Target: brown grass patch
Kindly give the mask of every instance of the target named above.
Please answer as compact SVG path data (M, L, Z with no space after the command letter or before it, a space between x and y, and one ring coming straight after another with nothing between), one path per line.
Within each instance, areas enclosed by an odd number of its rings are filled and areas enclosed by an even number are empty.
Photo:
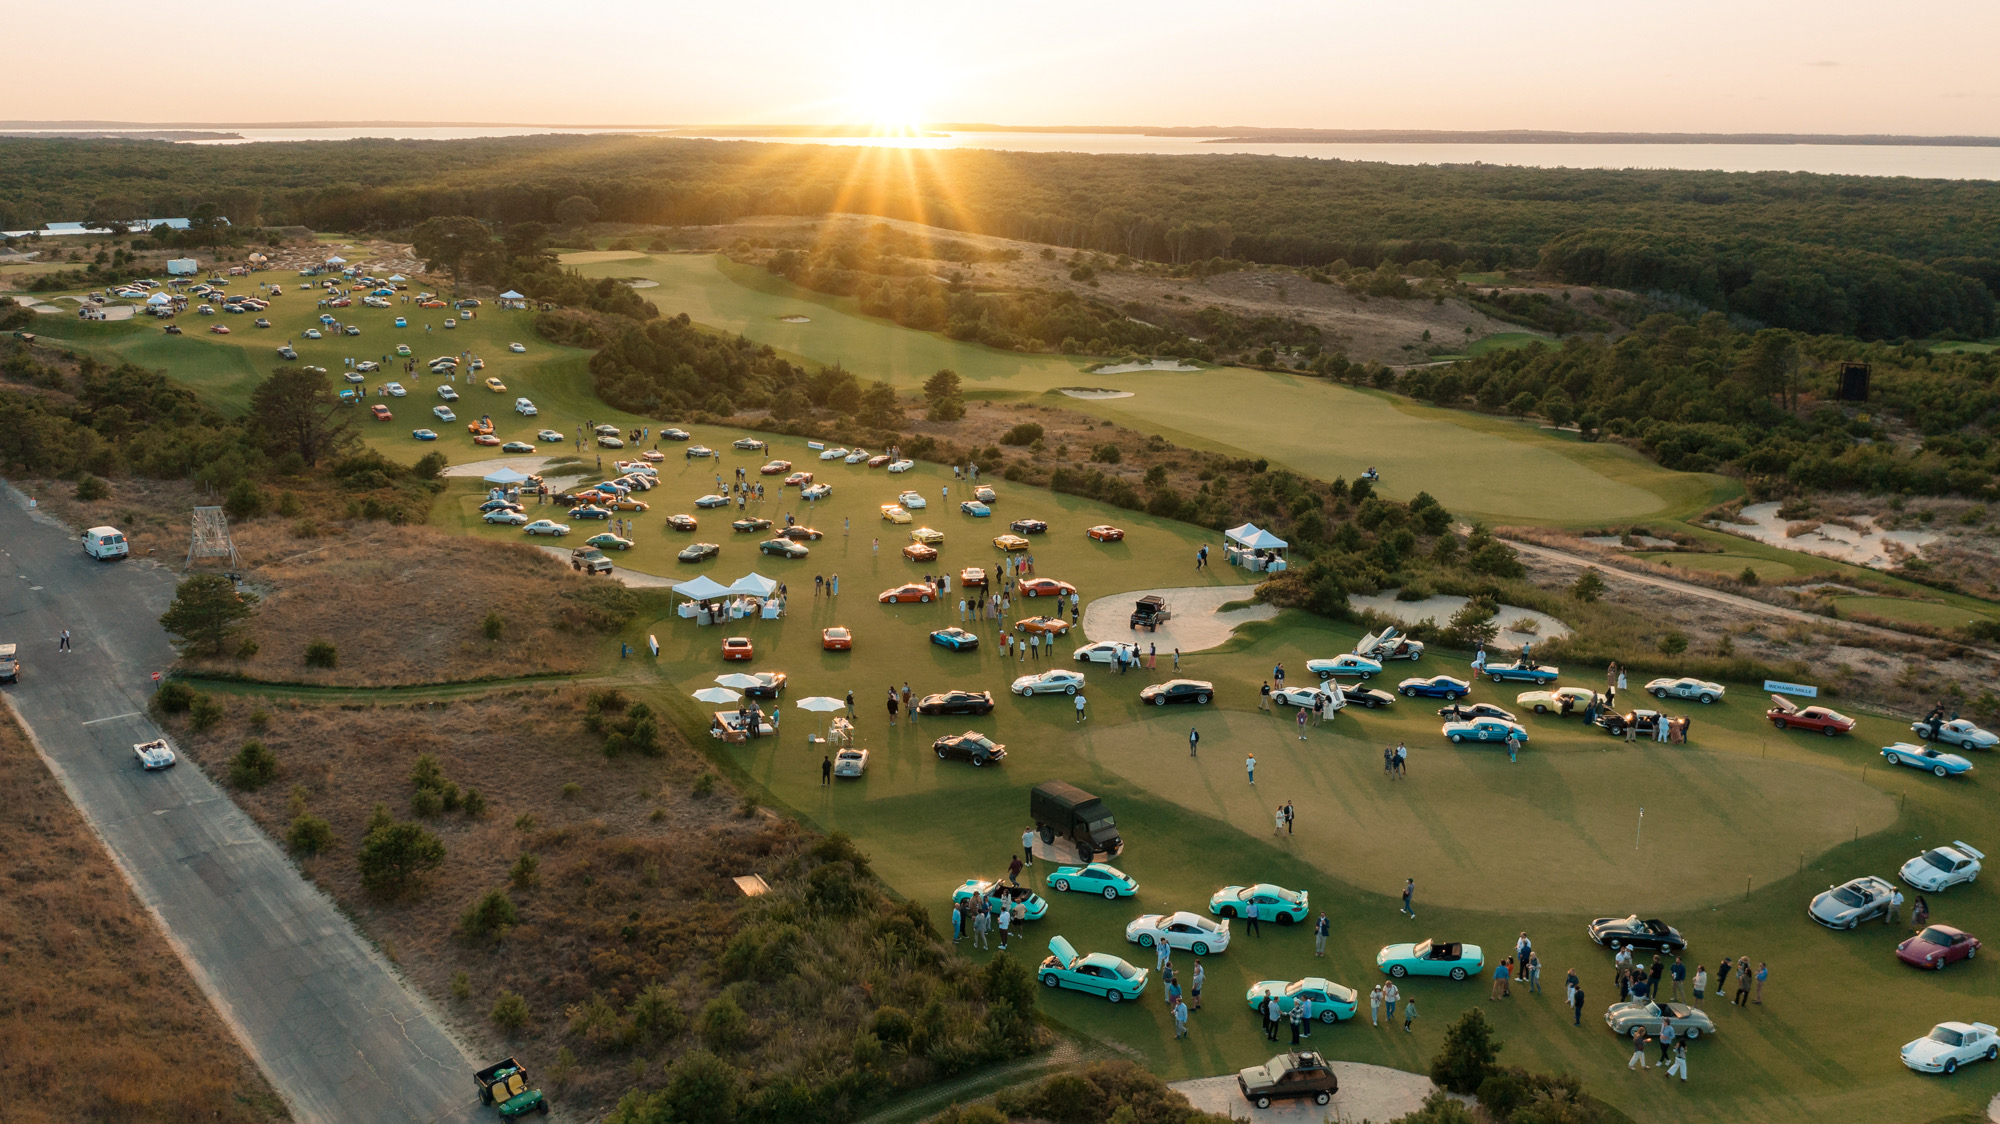
M287 1112L193 981L8 712L0 709L0 786L9 796L0 806L0 1048L0 1086L8 1103L0 1116L20 1124L147 1121L253 1122L288 1118Z

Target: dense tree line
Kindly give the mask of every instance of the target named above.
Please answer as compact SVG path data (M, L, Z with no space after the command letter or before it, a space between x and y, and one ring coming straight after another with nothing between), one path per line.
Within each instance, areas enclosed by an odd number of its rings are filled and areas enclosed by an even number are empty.
M859 405L860 390L853 375L832 367L809 380L804 370L778 356L772 348L739 336L731 337L700 331L684 313L626 328L591 357L589 364L598 396L614 407L649 416L671 418L699 408L725 415L740 407L755 409L769 406L781 414L802 410L805 402L848 407L841 412L852 413Z
M203 407L191 392L157 372L124 363L109 367L88 356L77 359L73 374L38 358L30 348L10 341L0 362L0 376L13 385L0 385L0 471L33 476L65 477L87 472L100 476L130 474L167 479L191 478L225 489L266 464L264 452L241 425Z
M1229 257L1302 266L1432 261L1518 268L1546 263L1570 278L1656 287L1770 325L1889 338L1947 331L1979 336L1994 330L1990 285L2000 281L2000 183L1793 174L1389 165L1298 158L1221 155L1202 157L965 151L935 153L915 164L876 149L642 138L547 136L434 142L376 140L210 147L132 141L0 140L0 224L12 228L88 214L183 215L210 201L238 226L290 223L337 230L406 229L435 216L464 214L503 224L571 221L586 213L608 222L701 225L762 213L860 212L1182 265Z

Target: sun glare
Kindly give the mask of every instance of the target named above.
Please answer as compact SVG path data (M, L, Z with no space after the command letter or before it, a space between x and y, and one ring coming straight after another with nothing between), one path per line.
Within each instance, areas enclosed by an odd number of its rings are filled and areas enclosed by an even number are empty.
M922 91L915 76L904 70L881 70L856 77L856 82L849 96L849 113L855 123L867 125L878 134L915 133L923 123Z

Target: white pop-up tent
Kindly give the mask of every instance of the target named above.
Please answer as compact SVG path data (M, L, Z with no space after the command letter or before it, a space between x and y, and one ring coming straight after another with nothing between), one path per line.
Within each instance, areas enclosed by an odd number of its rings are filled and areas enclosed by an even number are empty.
M737 580L729 589L730 593L761 597L769 597L776 589L779 583L772 579L753 573Z
M156 292L147 298L147 304L150 306L160 306L172 303L172 298L169 294L162 292Z
M1247 523L1238 527L1227 530L1224 533L1229 542L1240 549L1251 550L1282 550L1288 548L1288 543L1267 531L1256 527L1253 523Z
M324 260L324 264L332 266L347 265L346 259L336 256L332 256Z
M484 482L491 484L505 485L518 484L531 479L528 475L504 466L483 477Z
M707 575L703 575L692 580L676 584L673 588L675 593L696 600L705 600L722 596L730 593L730 587L724 586Z

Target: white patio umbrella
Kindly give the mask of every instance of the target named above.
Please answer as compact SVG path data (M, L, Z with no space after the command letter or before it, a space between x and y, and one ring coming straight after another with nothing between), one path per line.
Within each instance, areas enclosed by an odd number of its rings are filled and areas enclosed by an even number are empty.
M694 698L705 703L722 704L739 702L742 696L740 692L718 686L703 689L693 693Z
M725 688L747 689L763 685L763 681L756 676L745 673L733 673L728 675L718 676L714 682Z
M828 713L844 709L846 705L843 700L825 696L814 696L796 700L795 705L800 709L818 713ZM826 723L823 721L822 736L826 735Z

